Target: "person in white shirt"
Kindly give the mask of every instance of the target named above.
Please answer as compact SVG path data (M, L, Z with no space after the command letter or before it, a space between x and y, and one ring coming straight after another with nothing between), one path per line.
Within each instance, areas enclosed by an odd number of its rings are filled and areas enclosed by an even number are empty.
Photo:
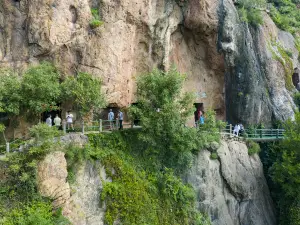
M114 126L114 113L113 113L111 108L108 115L108 119L110 124L110 130L112 130Z
M52 121L51 116L50 114L46 120L46 124L51 127L52 127Z
M234 127L233 134L237 136L239 135L240 127L239 123L238 125L237 123Z
M74 130L73 123L73 113L72 115L70 111L68 111L67 114L66 118L67 120L67 129L70 129L71 126L72 130Z
M60 128L61 124L61 117L60 119L57 113L56 116L54 119L54 123L57 128Z

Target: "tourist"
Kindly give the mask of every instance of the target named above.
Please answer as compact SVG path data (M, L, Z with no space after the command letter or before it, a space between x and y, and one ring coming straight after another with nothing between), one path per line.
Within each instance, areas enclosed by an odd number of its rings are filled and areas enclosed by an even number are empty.
M46 124L50 127L52 127L52 121L51 116L50 114L46 120Z
M119 124L119 130L122 130L123 128L123 113L120 109L118 114Z
M233 134L237 136L239 135L240 125L238 124L237 123L234 127Z
M240 122L239 127L240 125L239 135L242 136L243 136L244 132L244 127Z
M110 109L108 115L108 120L110 124L110 129L111 131L114 127L114 114L112 110L113 109Z
M200 120L199 121L201 125L204 124L204 117L203 112L200 117Z
M67 123L67 129L70 129L71 126L72 130L74 130L73 123L73 113L72 115L71 111L67 111L67 117L66 115Z
M57 113L56 116L54 119L54 123L55 127L59 129L61 126L61 119L58 115Z
M198 127L199 121L202 114L201 110L199 108L194 112L195 126Z

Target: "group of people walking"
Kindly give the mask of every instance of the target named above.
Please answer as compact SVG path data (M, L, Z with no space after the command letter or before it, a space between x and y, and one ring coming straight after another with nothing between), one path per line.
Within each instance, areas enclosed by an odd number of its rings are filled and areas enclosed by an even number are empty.
M123 116L123 112L120 110L118 110L118 112L116 120L115 121L115 116L113 111L111 110L113 109L110 109L108 114L108 118L110 125L110 130L113 130L115 126L115 122L118 121L119 125L119 130L122 130L123 128L123 121L124 117Z
M114 122L118 121L119 129L122 130L123 128L123 118L124 120L123 112L120 110L118 110L117 118L115 120L115 115L111 108L108 114L108 120L110 124L110 130L112 130L115 128L117 124ZM59 129L61 129L61 126L62 120L57 113L56 116L53 121L52 118L50 114L49 114L45 122L48 126L52 127L53 125ZM73 115L70 110L69 112L68 110L66 117L66 119L67 129L71 129L74 130L73 121L74 116Z
M54 126L58 128L59 129L61 129L61 125L62 121L58 114L56 114L56 116L52 122L52 116L49 114L46 120L46 124L51 127L53 126L53 124L54 122ZM74 130L73 121L73 117L74 117L72 113L70 112L72 111L68 111L66 117L67 129L71 129Z

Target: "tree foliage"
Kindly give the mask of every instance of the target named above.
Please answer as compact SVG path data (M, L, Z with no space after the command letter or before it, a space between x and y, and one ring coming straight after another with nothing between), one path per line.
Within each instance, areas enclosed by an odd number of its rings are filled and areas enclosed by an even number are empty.
M273 3L271 9L270 13L273 20L280 29L287 31L293 34L299 31L300 29L300 10L297 6L298 3L299 5L299 0L270 0L269 2Z
M24 108L28 112L35 114L39 114L45 111L51 106L55 107L59 101L59 98L61 94L60 84L59 81L60 75L57 69L50 63L44 62L37 66L30 67L24 74L22 81L22 92L23 100L22 104Z
M71 76L66 78L66 79L62 84L62 97L65 101L72 100L79 110L80 114L83 116L92 111L94 111L104 107L106 103L103 95L101 91L101 81L97 78L92 77L89 73L79 73L76 78Z
M0 72L0 112L5 112L9 114L10 115L18 115L20 112L20 105L22 101L23 98L21 90L21 80L13 71L6 69L1 69Z
M185 76L177 72L176 68L173 68L166 72L158 70L153 70L151 73L140 76L137 80L137 105L130 108L130 113L132 117L136 117L140 119L142 130L139 135L140 140L146 143L148 147L147 151L153 157L157 157L161 160L162 164L168 167L175 164L179 166L187 165L187 163L192 157L191 152L199 147L197 139L197 133L196 129L189 128L185 127L188 118L193 112L193 96L189 93L182 93L182 89Z
M5 112L9 114L9 116L24 114L36 117L38 115L44 112L56 110L58 109L58 104L64 101L71 101L76 105L79 110L81 115L83 116L91 111L98 109L106 105L101 90L101 81L98 79L87 73L79 73L76 78L68 76L62 84L60 78L60 73L52 63L44 62L39 65L30 67L24 72L23 76L18 76L10 70L0 70L0 112Z
M249 23L254 26L257 26L263 23L262 10L264 10L266 7L266 0L239 0L237 2L239 10L239 15L242 21L245 22Z
M299 149L300 143L300 113L295 113L295 121L288 120L285 124L285 139L281 143L276 149L276 153L277 157L275 161L270 170L273 181L280 187L279 194L278 203L280 211L280 224L289 225L294 225L299 224L300 213L300 191L299 187L300 183L300 153Z

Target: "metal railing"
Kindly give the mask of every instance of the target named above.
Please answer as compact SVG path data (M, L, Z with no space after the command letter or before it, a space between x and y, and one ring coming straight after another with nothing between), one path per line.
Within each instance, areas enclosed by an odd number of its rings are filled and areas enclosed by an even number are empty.
M250 129L244 129L242 133L241 131L238 135L234 134L233 127L231 124L229 124L223 129L222 129L220 133L224 135L235 136L244 137L245 139L256 140L269 140L267 139L274 140L279 140L284 138L284 134L285 130L283 129L260 129L254 128Z

